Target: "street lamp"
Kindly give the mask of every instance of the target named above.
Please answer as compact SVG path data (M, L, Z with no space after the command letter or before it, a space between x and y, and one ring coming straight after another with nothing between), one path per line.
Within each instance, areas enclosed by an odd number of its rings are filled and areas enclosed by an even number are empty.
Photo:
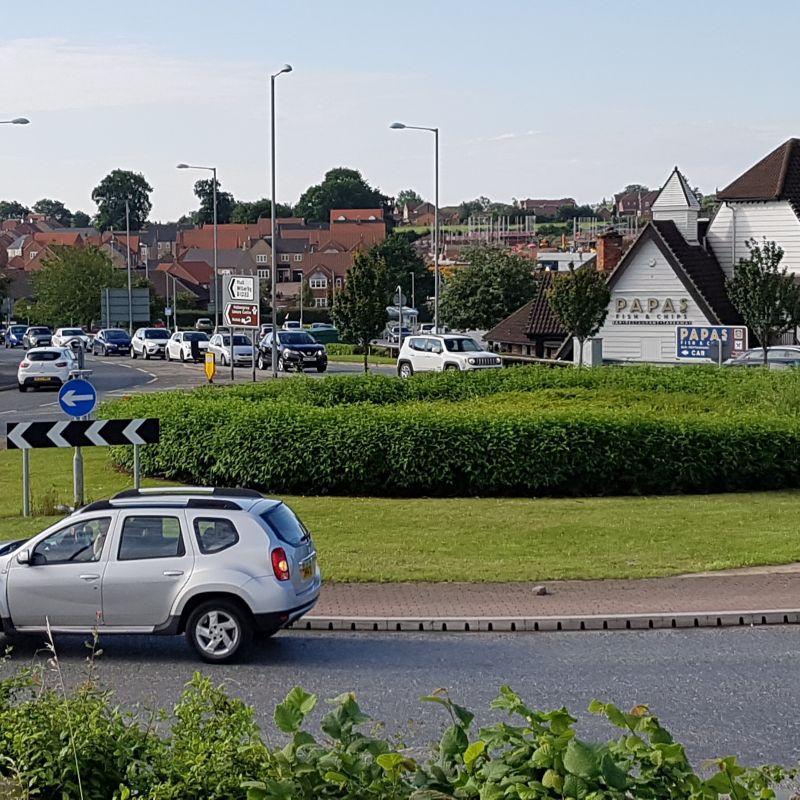
M439 139L439 128L409 125L399 122L395 122L390 125L390 129L401 130L405 129L426 131L434 133L434 145L435 198L434 221L434 332L438 332L439 324L439 301L440 287L439 264Z
M278 341L277 332L277 313L276 309L277 297L276 277L277 271L277 238L276 205L276 169L275 146L275 78L284 73L292 72L292 65L284 64L282 68L275 73L271 75L270 92L271 114L271 254L272 258L271 273L271 311L272 333L271 367L272 377L277 378Z
M217 207L217 172L216 167L210 167L190 165L185 163L181 163L177 165L177 169L194 169L211 171L213 176L213 265L214 287L215 328L219 326L219 307L220 309L219 296L218 263L218 230Z
M18 117L10 120L0 120L0 124L28 125L30 121L26 118L22 117Z
M133 330L132 305L132 282L131 261L130 238L130 217L129 198L125 198L126 232L126 248L127 252L126 256L127 268L128 312L128 331L130 336L132 336ZM94 195L93 199L97 202L108 202L108 198ZM110 245L112 253L114 248L113 239L113 229L112 229Z

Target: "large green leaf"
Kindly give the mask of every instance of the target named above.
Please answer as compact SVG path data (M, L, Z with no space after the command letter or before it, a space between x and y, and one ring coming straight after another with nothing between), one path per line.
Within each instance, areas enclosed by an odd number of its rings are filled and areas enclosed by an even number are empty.
M565 769L573 775L583 778L596 778L601 772L601 759L598 747L574 738L568 744L563 758Z

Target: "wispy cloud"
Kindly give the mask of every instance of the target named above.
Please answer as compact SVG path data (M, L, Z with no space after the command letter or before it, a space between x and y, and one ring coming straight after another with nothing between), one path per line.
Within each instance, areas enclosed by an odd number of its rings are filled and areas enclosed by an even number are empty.
M502 133L494 136L478 139L477 142L496 142L505 141L530 137L541 135L542 132L538 130L530 130L520 133L512 132Z

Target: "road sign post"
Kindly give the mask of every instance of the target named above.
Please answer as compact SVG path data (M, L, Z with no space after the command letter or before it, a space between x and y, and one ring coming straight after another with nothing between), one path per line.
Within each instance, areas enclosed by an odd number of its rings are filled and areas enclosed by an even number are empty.
M214 353L206 352L204 366L206 376L209 383L212 384L216 373L216 366L215 355Z

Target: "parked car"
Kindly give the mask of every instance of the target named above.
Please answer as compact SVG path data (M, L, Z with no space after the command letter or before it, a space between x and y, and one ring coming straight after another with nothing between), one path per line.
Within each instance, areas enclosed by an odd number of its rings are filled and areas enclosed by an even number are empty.
M224 334L218 333L211 338L208 348L215 355L215 359L223 366L229 366L232 359L234 366L252 366L254 356L252 343L248 336L241 334ZM233 355L231 355L231 339L233 343Z
M159 357L163 360L166 354L166 345L170 338L170 334L168 330L164 328L150 327L152 328L141 328L135 331L131 341L131 355L134 360L139 356L147 360L154 357Z
M502 358L485 350L474 340L469 337L451 334L439 335L411 336L403 341L398 358L397 369L400 376L406 378L417 372L430 371L458 370L467 371L502 367Z
M800 366L800 346L786 345L767 347L767 354L768 368L773 369L783 369ZM722 365L726 367L764 367L764 348L755 348L728 359Z
M91 338L82 328L76 327L68 328L57 328L52 337L52 346L57 347L71 347L73 342L78 342L85 351L88 351L91 345Z
M309 327L309 331L324 330L336 330L335 326L331 323L319 322L313 322Z
M255 631L271 635L305 615L318 601L321 583L314 540L293 511L280 500L267 499L254 490L188 488L179 490L129 490L82 508L29 539L4 546L0 552L0 618L5 636L51 631L81 633L186 635L201 659L222 664L243 655Z
M165 352L167 361L177 360L182 362L194 360L193 349L198 358L202 358L209 347L209 338L206 333L198 331L176 331L169 339L167 343Z
M421 323L417 332L417 333L422 334L433 334L435 330L435 325L431 322L426 323ZM450 330L447 326L443 325L439 325L438 334L445 334L450 332Z
M37 347L49 347L52 343L52 332L49 327L43 326L31 326L27 328L23 337L23 348L26 349Z
M23 339L28 326L24 325L15 324L7 327L5 333L4 346L7 348L13 348L23 346Z
M398 324L394 323L387 326L383 334L384 338L390 342L398 342L401 334L403 338L410 336L412 333L411 329L406 326L402 326L402 331L400 331Z
M195 329L199 331L210 332L214 329L213 321L209 318L198 318L195 324Z
M95 355L102 355L106 357L112 355L129 355L131 351L131 339L125 330L114 328L103 328L98 331L92 342L92 353Z
M292 320L286 319L283 324L282 327L283 330L302 330L302 326L300 322L296 320Z
M71 378L78 375L78 362L74 352L70 347L35 347L28 350L19 365L17 375L19 391L24 392L29 388L60 387Z
M220 334L231 334L231 327L229 326L222 325L216 327L213 332L213 335Z
M287 371L294 368L300 371L307 369L315 369L320 373L326 372L328 362L328 357L326 348L305 331L282 331L277 332L278 356L278 370ZM257 359L257 367L263 370L271 366L273 337L270 332L259 344Z

